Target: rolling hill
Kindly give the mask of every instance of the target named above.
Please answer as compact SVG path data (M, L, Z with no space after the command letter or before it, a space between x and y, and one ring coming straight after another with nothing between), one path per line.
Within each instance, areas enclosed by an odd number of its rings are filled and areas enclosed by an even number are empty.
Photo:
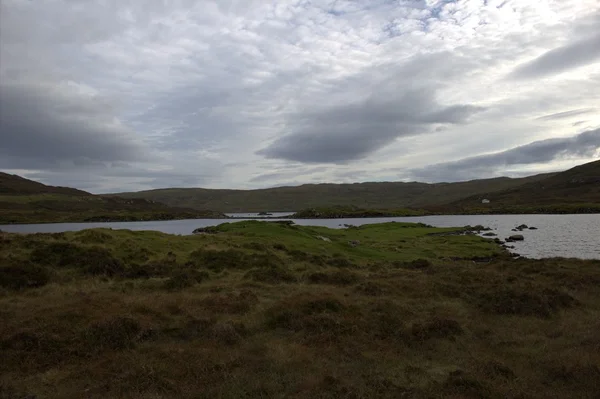
M542 213L562 213L596 211L600 211L600 160L581 165L560 173L552 175L540 180L526 183L517 187L504 190L481 193L467 197L440 207L430 207L430 210L459 212L464 211L469 213L473 212L498 213L504 212L509 213L521 212ZM482 204L482 199L488 199L490 204Z
M253 190L238 190L191 188L173 188L114 194L124 198L142 198L159 202L169 205L197 209L211 209L222 212L296 211L308 208L338 206L352 206L365 209L420 208L426 206L445 204L470 196L488 192L504 190L539 181L553 175L547 174L515 179L505 177L453 183L441 183L431 184L415 182L379 182L344 184L309 184L292 187L283 187Z
M17 223L64 222L103 221L129 221L177 219L209 217L214 218L224 217L222 213L209 211L171 207L151 200L100 196L72 188L49 186L18 176L0 172L0 224Z

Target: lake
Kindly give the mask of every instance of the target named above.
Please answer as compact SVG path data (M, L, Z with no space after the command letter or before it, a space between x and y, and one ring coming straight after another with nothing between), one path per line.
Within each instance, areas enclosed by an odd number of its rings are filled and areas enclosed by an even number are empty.
M480 225L491 227L501 240L512 234L523 234L525 241L509 244L515 246L514 252L526 257L534 258L557 257L572 257L590 259L600 259L600 214L579 214L577 215L456 215L413 217L332 219L303 219L295 220L296 224L303 225L324 226L332 228L341 228L345 224L359 225L394 221L403 222L419 222L438 227L452 227L470 225ZM46 233L72 231L101 227L105 228L139 230L153 230L171 234L189 235L196 228L220 224L229 221L214 219L195 219L187 220L136 222L82 223L37 224L19 225L0 225L0 230L21 233ZM538 227L538 230L527 230L515 233L510 230L521 224ZM257 214L229 214L238 217L253 217ZM283 217L287 214L277 213L272 216Z

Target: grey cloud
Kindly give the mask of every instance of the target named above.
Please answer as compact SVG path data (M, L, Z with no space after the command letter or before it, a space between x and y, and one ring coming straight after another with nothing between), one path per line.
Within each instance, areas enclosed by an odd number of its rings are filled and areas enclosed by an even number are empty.
M67 165L74 167L89 165L97 166L102 162L133 161L142 159L146 156L144 147L134 140L133 133L116 121L109 104L94 97L77 93L64 86L44 83L10 84L0 85L0 140L3 144L0 148L0 168L46 168Z
M547 52L530 62L520 66L512 72L511 77L518 79L524 79L541 77L560 73L570 69L593 63L600 59L600 34L596 34L561 47L556 48Z
M579 115L591 113L595 111L595 109L593 108L586 108L584 109L580 109L555 113L536 118L538 120L552 120L568 118Z
M310 163L342 163L363 158L375 151L389 144L399 137L419 134L428 132L432 124L452 124L463 123L471 116L485 108L468 105L442 106L435 97L435 89L427 87L417 90L405 90L401 93L390 91L373 93L368 99L346 105L334 107L321 111L313 111L292 117L288 122L293 132L278 139L266 148L257 152L265 157Z
M323 166L310 168L306 168L300 167L297 165L292 168L280 168L283 170L280 172L266 173L255 176L248 181L253 182L270 182L274 180L280 180L282 179L287 180L300 177L305 178L311 175L322 172L326 171L330 168Z
M161 1L124 0L46 1L0 0L0 77L3 114L0 129L0 168L45 170L51 180L96 191L215 184L232 186L272 184L276 173L290 173L277 180L288 181L335 178L336 167L307 177L306 163L352 163L351 168L365 171L364 180L381 176L380 166L411 162L408 154L426 152L423 163L450 159L462 149L441 148L436 139L452 137L480 153L488 148L470 134L476 130L511 140L532 130L519 127L545 112L594 106L598 76L591 73L540 88L527 81L518 89L532 89L514 96L497 77L507 64L531 57L531 52L553 39L571 35L588 38L598 34L598 19L577 20L590 10L581 10L582 0L543 3L539 8L559 17L551 22L538 13L533 27L526 2L497 6L511 11L477 28L477 35L464 35L468 20L487 19L485 7L471 7L469 1L437 6L421 1L332 2L328 0L304 2L251 0ZM71 82L107 97L102 101L66 88L62 82ZM469 126L454 127L482 111L478 103L494 101L492 109ZM514 109L502 115L494 114L502 100L510 101ZM424 134L406 143L393 144L397 137ZM386 148L366 161L352 162ZM5 98L20 106L5 107ZM258 158L254 151L265 147ZM3 129L10 122L12 132ZM516 17L524 24L511 23ZM357 179L357 175L339 178Z
M586 131L572 137L548 139L537 141L501 152L466 158L456 161L436 164L421 168L410 170L409 174L414 178L426 181L453 181L495 176L506 166L547 163L559 159L582 159L594 157L600 149L600 129Z

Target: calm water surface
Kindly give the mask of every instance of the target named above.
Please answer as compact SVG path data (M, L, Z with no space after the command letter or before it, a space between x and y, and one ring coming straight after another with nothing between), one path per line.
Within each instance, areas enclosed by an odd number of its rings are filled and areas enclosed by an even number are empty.
M420 222L439 227L450 227L470 225L480 225L491 227L501 240L512 234L522 234L526 239L522 242L515 242L513 251L527 257L535 258L554 257L572 257L592 259L600 259L600 214L585 215L456 215L415 217L340 219L305 219L295 220L296 224L340 228L345 224L358 225L393 221L406 222ZM220 224L227 221L211 219L138 222L87 223L34 224L24 225L0 225L0 230L23 233L75 231L97 227L119 229L142 230L154 230L172 234L189 235L196 228ZM527 230L517 233L512 232L511 229L522 224L538 227L538 230ZM239 217L253 217L257 214L230 214ZM273 215L285 218L285 214L278 214Z

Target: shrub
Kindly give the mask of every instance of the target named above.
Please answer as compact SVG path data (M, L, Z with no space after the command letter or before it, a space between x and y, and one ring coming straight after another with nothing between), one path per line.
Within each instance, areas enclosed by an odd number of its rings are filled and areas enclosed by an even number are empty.
M301 262L306 262L317 265L321 265L325 264L325 257L321 255L316 255L308 253L303 251L297 250L287 250L288 254L293 260Z
M482 294L479 303L479 307L486 312L491 313L505 315L515 315L534 316L547 318L557 311L562 308L568 308L577 305L578 301L568 294L554 289L550 289L538 290L524 287L521 291L514 288L505 288L491 293Z
M245 277L259 282L272 283L272 284L284 282L287 283L292 283L297 281L296 277L290 272L280 267L267 267L263 268L253 269L246 273Z
M500 378L510 380L516 378L515 373L508 367L496 361L488 361L483 368L483 371L486 376L493 378Z
M429 260L425 259L418 259L407 262L398 261L394 262L394 266L399 268L412 269L426 269L430 267L431 266L431 262Z
M32 251L29 259L34 263L58 267L73 268L79 268L85 273L93 275L105 275L111 277L123 273L125 269L121 262L112 256L111 252L107 249L102 247L84 247L66 242L57 242L47 244Z
M327 260L326 263L331 266L342 268L348 268L355 267L353 263L347 259L342 257L334 257Z
M277 250L283 251L287 251L287 247L284 244L280 243L275 243L274 245L273 243L273 248Z
M70 267L82 261L82 249L80 246L66 242L53 242L41 246L33 250L30 255L30 260L34 263L62 267Z
M313 299L295 298L283 302L275 306L267 311L267 325L271 328L282 328L295 331L298 331L304 328L304 322L307 316L311 316L341 312L345 307L341 302L334 298L326 297Z
M164 283L164 288L171 290L181 289L190 287L196 284L201 282L209 277L208 273L204 271L200 271L192 269L186 270L181 270L177 272Z
M258 298L252 291L244 290L238 294L214 295L207 296L199 302L205 309L216 314L242 314L246 313L258 302Z
M102 322L93 324L83 332L83 338L85 343L94 351L100 351L109 349L116 350L125 349L133 347L142 329L138 321L125 317L118 317Z
M432 320L422 324L413 324L411 332L414 337L422 341L434 338L454 338L454 336L462 334L463 330L459 323L456 320L435 318Z
M237 322L225 321L214 324L211 329L211 337L219 342L229 345L232 345L240 341L248 332L246 327L243 323Z
M444 392L452 395L456 395L460 397L487 398L491 396L490 389L475 379L469 376L461 370L457 370L450 373L443 385Z
M229 249L224 251L201 249L195 251L190 254L190 262L197 266L206 268L215 272L219 272L228 268L240 268L244 267L244 252Z
M83 252L87 259L85 262L84 272L93 275L102 275L110 277L121 275L125 272L125 267L119 260L113 257L111 253L107 249L98 247L94 247L87 249Z
M253 250L262 251L266 250L267 248L264 244L256 242L248 242L250 243L245 243L241 246L244 248Z
M90 244L94 243L95 244L100 244L113 241L115 239L111 235L105 232L97 230L85 230L75 233L74 240L82 243Z
M41 266L33 265L24 261L23 263L13 264L0 267L0 286L13 290L19 290L44 286L50 281L50 274L48 270Z
M373 282L367 281L356 286L356 291L362 294L370 296L379 296L384 294L385 292L381 285Z
M356 274L345 270L339 270L331 273L317 272L308 275L307 280L311 283L320 284L343 285L347 285L352 284L358 281L360 277Z

